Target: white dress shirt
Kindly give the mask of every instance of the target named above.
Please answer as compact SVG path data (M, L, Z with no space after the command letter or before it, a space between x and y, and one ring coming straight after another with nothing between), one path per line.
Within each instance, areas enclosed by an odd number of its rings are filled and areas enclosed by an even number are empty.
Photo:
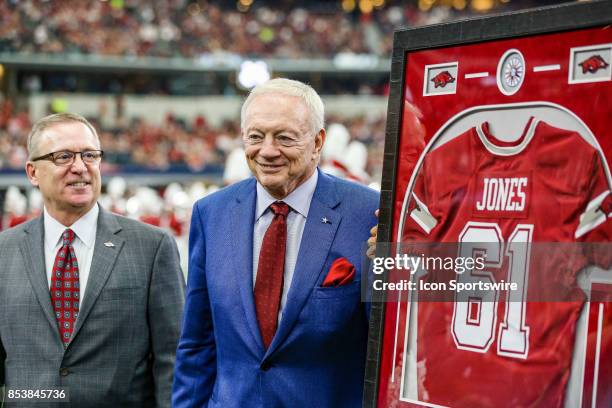
M318 170L315 169L313 175L282 200L278 200L270 195L261 184L257 181L257 198L253 242L253 287L255 287L260 251L262 244L263 238L273 218L273 214L269 206L276 201L282 201L289 205L290 209L287 219L287 237L284 270L284 282L278 320L280 322L287 298L294 272L303 232L312 199L318 181Z
M65 226L51 216L45 208L44 211L44 238L45 260L47 280L50 288L53 267L56 255L62 244L62 235L65 230L69 228L75 233L75 238L72 245L76 254L79 271L80 303L82 306L87 283L93 256L99 210L97 203L93 208L69 227Z

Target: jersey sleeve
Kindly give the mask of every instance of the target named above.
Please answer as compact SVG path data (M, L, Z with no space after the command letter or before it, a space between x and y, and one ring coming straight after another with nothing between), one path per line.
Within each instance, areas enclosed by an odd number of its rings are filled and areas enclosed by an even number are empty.
M575 238L580 241L601 242L608 242L612 237L610 225L610 219L612 216L612 196L604 165L600 156L597 152L593 153L591 170L586 183L585 200L583 211L580 215L579 222L575 232Z
M425 159L422 165L418 172L412 189L406 193L410 195L407 198L408 205L404 214L404 224L402 238L402 242L411 242L432 241L432 232L438 224L439 220L434 214L436 213L436 202L433 196L431 185L429 181L429 170L428 161Z
M612 264L612 254L610 248L612 237L612 194L603 158L598 152L593 151L592 166L585 183L584 200L575 234L576 241L588 243L585 248L589 259L589 263L608 269Z

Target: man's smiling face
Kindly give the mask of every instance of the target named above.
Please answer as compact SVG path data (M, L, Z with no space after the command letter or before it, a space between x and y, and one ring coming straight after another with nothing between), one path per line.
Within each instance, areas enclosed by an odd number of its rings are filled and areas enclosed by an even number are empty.
M245 153L249 167L262 186L273 196L278 199L284 198L311 176L317 167L325 136L324 129L314 131L312 127L311 114L307 106L300 97L274 93L267 93L256 96L247 107L242 134L245 145Z
M100 164L85 164L80 155L76 155L73 163L65 166L57 165L49 160L39 160L35 162L28 162L26 169L30 181L34 186L38 186L42 194L47 211L58 220L62 219L64 214L83 215L95 205L100 195L101 189ZM77 152L100 149L99 140L85 124L78 122L66 122L52 125L43 131L39 136L36 148L36 153L41 156L53 152L66 150Z

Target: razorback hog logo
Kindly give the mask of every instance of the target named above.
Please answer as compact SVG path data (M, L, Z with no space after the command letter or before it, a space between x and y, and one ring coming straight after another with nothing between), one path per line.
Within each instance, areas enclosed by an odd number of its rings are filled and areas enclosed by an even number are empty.
M607 68L609 64L599 55L593 55L579 64L582 68L582 73L584 74L588 72L592 73L596 73L599 69L603 69Z
M440 87L444 88L448 83L451 83L455 81L455 79L448 71L444 71L439 73L434 77L430 80L434 83L436 89L437 88Z

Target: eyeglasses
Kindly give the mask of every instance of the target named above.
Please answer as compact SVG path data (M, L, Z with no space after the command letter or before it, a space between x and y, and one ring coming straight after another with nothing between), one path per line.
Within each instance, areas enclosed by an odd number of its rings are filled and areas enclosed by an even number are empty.
M34 158L30 161L48 160L53 162L57 166L65 166L72 165L78 153L81 157L82 160L85 164L92 165L99 164L103 155L103 150L87 150L79 152L75 152L66 150L64 151L58 151Z

